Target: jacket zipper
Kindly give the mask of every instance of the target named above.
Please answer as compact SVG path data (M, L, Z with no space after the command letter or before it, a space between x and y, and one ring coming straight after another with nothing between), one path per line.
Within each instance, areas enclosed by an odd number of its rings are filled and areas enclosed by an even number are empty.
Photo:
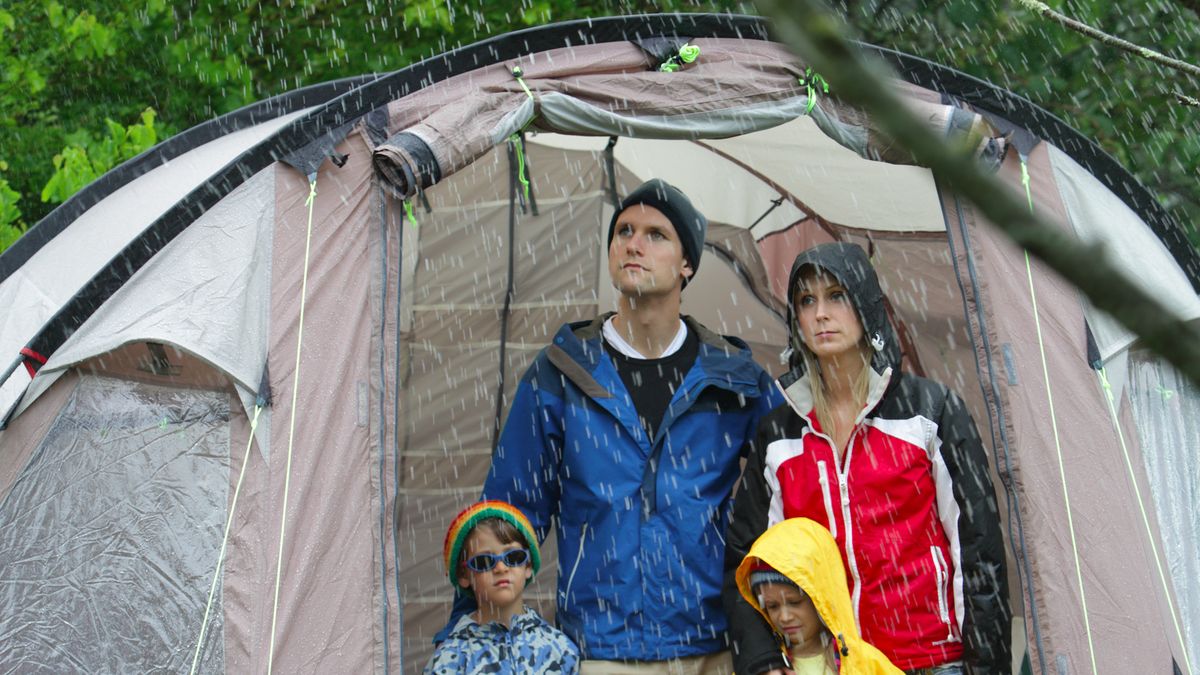
M818 460L817 465L819 473L819 483L821 487L824 505L831 535L836 539L838 535L837 519L833 507L830 485L827 470L827 462L823 460Z
M848 565L852 580L852 601L855 620L859 622L859 610L861 595L861 576L858 569L854 546L853 533L848 485L849 469L851 463L853 452L861 427L857 425L848 440L842 464L836 471L839 483L839 495L843 517L844 529L844 538Z
M587 522L583 522L581 526L579 548L576 559L567 580L567 584L563 593L562 605L566 607L570 601L570 594L575 574L581 561L586 541Z
M948 567L941 549L936 546L931 546L930 550L936 578L939 616L947 630L947 639L933 644L942 644L954 641L954 635L952 630L948 608L948 599L946 589L949 577Z

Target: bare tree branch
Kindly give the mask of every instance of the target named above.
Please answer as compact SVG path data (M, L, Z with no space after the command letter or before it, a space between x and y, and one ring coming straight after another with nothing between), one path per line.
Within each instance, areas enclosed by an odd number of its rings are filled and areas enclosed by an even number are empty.
M921 123L900 101L885 81L896 77L880 63L867 60L840 35L840 25L818 0L757 0L761 13L772 18L773 33L807 64L822 74L842 100L865 109L889 136L912 152L920 163L931 168L938 180L971 201L985 216L988 221L1083 292L1094 306L1110 314L1141 339L1144 345L1161 356L1200 387L1200 328L1177 319L1160 301L1129 281L1110 261L1103 245L1085 244L1039 216L1010 194L1011 190L992 175L985 173L972 157L960 147L952 147Z
M1187 106L1196 107L1200 107L1200 100L1183 94L1179 92L1176 92L1176 98L1179 103Z
M1062 14L1054 10L1039 0L1017 0L1021 5L1047 18L1055 21L1066 27L1103 43L1137 55L1152 62L1186 73L1194 77L1200 78L1200 67L1178 60L1155 51L1132 43L1118 37L1108 34Z

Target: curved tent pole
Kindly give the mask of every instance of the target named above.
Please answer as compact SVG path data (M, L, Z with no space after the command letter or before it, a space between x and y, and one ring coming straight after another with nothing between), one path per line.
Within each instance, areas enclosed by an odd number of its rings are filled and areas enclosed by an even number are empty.
M628 36L654 34L768 40L767 21L757 16L705 14L654 14L573 21L513 32L456 49L370 81L339 96L292 123L239 156L155 221L95 276L43 326L27 345L42 354L52 354L107 298L192 221L252 175L289 152L391 101L453 76L527 54L559 47L628 40ZM1094 143L1026 99L949 68L884 48L862 45L891 63L906 81L957 97L981 109L1007 117L1059 146L1074 159L1103 179L1107 186L1149 224L1180 265L1196 289L1200 290L1200 252L1190 246L1178 225L1143 186Z
M188 152L225 135L332 100L376 78L377 73L320 83L294 90L253 103L190 128L165 140L117 166L81 189L40 220L0 255L0 283L6 279L86 211L124 186L154 169Z

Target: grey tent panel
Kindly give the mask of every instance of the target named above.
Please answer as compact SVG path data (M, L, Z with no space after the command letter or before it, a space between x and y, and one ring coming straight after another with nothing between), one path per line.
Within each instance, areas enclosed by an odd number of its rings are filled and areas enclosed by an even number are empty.
M198 636L212 573L220 547L228 485L230 399L227 393L174 389L86 375L17 479L0 512L0 636L0 671L60 673L67 669L92 672L187 671L195 644L181 637ZM218 594L204 654L209 667L223 668L222 611Z

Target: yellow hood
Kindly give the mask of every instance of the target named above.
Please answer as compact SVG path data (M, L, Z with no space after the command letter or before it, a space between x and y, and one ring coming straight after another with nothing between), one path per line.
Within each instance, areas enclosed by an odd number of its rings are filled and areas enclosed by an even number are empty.
M749 580L750 574L759 560L788 577L809 595L820 618L837 640L842 661L840 673L876 673L903 674L882 653L862 640L855 619L840 551L832 536L823 526L807 518L794 518L779 523L770 528L757 539L736 571L736 582L742 597L758 610L769 623L769 619L752 593Z

